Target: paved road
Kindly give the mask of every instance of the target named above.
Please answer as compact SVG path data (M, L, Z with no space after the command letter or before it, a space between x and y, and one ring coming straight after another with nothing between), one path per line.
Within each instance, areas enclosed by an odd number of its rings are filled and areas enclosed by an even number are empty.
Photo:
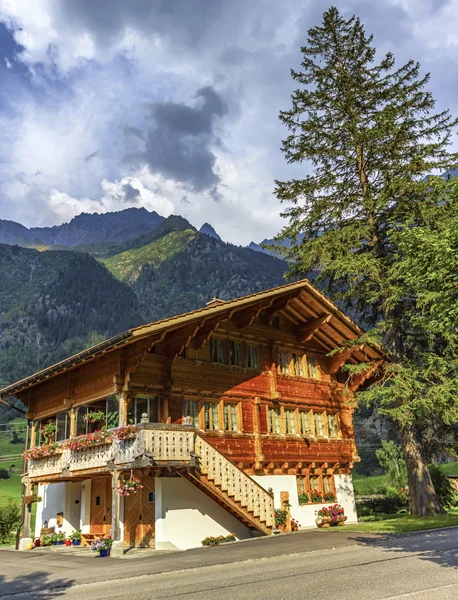
M458 528L392 538L383 538L336 532L299 533L277 539L261 540L230 546L163 555L152 558L124 560L62 556L40 553L20 554L4 551L0 554L0 599L62 598L74 600L84 597L92 600L133 598L141 600L177 599L224 600L243 598L254 600L458 600Z

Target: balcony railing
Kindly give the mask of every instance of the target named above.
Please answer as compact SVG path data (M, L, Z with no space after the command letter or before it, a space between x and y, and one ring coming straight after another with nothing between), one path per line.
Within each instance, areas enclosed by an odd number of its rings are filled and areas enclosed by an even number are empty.
M135 438L123 440L115 440L102 444L75 450L65 447L64 441L54 456L28 460L28 476L32 478L55 475L68 476L74 476L83 471L106 471L109 465L122 469L123 465L130 465L144 454L159 463L182 462L190 462L195 442L194 428L192 426L164 424L141 424Z

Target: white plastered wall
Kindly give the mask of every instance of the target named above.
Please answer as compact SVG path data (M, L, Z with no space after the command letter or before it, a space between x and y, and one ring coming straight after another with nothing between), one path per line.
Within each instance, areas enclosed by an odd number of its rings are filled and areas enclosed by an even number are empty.
M44 522L48 521L48 527L56 527L56 521L57 513L61 512L65 513L65 501L66 497L65 490L65 483L56 483L52 484L38 485L38 495L43 499L37 506L35 533L36 537L39 537L41 528L44 526Z
M156 525L155 531L156 549L179 549L183 550L201 546L201 540L208 536L216 536L234 533L237 539L245 539L250 537L250 530L187 481L181 478L155 478L155 503Z
M264 476L252 476L253 479L261 485L266 490L272 488L274 495L274 504L275 508L280 508L280 492L289 492L289 497L291 517L297 520L302 528L311 527L315 527L316 511L324 506L328 506L333 503L299 505L298 498L296 479L294 475L268 475ZM356 512L351 475L335 475L335 483L336 487L337 501L344 509L345 514L348 518L348 522L357 522Z
M67 482L48 484L40 484L38 487L38 494L43 500L37 504L35 531L35 536L39 537L41 529L46 521L48 522L48 527L55 527L56 531L61 531L68 535L76 529L82 529L83 532L89 532L90 526L90 502L91 482L88 480L82 483L77 483ZM63 526L58 528L56 522L57 513L64 513Z

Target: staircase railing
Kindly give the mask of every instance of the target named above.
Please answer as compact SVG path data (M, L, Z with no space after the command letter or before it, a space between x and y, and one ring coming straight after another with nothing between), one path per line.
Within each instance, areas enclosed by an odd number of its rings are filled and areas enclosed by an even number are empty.
M274 501L272 495L267 491L204 439L196 434L195 451L199 458L199 468L201 473L211 480L249 512L252 512L254 517L265 523L267 527L274 527Z

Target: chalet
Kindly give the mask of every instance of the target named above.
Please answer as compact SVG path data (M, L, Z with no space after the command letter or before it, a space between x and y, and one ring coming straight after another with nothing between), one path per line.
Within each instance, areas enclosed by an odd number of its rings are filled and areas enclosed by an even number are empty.
M275 510L288 498L291 515L304 527L314 525L315 511L324 504L341 503L350 522L356 519L351 470L358 457L353 428L351 394L365 377L360 376L348 387L342 365L370 361L375 367L383 358L378 350L368 346L355 346L330 356L330 351L361 335L361 329L306 279L230 301L214 299L204 308L129 330L0 390L0 402L14 395L26 405L29 424L27 468L23 479L26 495L39 494L35 533L30 530L30 511L26 511L23 541L38 535L44 526L70 533L80 528L87 541L99 534L111 534L117 548L143 546L159 549L183 549L198 546L203 538L234 533L238 539L273 532Z

